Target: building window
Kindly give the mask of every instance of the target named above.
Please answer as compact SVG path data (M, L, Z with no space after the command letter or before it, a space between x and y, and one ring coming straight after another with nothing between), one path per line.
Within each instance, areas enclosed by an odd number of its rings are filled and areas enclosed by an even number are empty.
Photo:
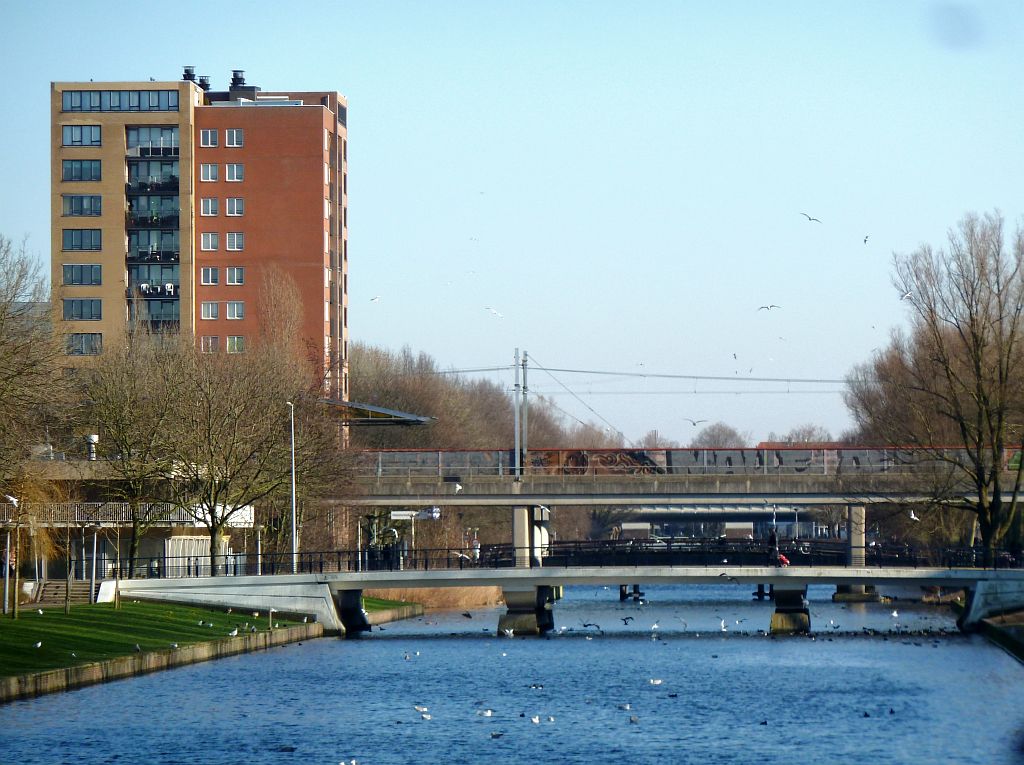
M200 129L200 147L218 147L218 131L214 129Z
M62 145L67 147L78 146L101 146L101 127L98 125L62 125Z
M240 163L226 164L226 181L231 182L240 182L244 180L244 165Z
M85 320L101 320L102 316L101 299L63 299L63 319L72 321Z
M62 91L62 111L69 112L110 111L179 111L179 92L175 90L114 90Z
M242 251L244 248L244 232L227 232L227 238L226 249L229 251Z
M228 267L226 270L227 285L240 285L244 284L244 267Z
M102 197L99 195L63 195L63 216L97 216L101 215L102 209Z
M101 164L100 160L62 160L62 181L97 181L101 180Z
M201 351L204 353L216 353L219 349L219 336L201 336Z
M215 302L201 302L201 319L206 320L215 320L219 318L219 303Z
M227 312L226 317L230 320L239 320L244 318L244 302L240 301L227 301Z
M102 281L101 275L102 269L101 265L97 264L66 264L62 266L63 274L63 285L100 285Z
M201 251L215 251L219 249L219 234L216 232L205 232L201 234Z
M102 249L101 236L101 229L63 229L62 250L98 250Z
M240 216L244 215L244 198L232 198L228 197L226 201L226 214L229 216Z
M102 333L72 333L67 336L67 355L98 355L102 349Z
M219 282L219 269L216 267L203 267L201 270L201 285L217 285Z
M227 353L240 353L244 352L244 336L227 336Z
M161 126L155 125L153 126L131 126L126 128L126 142L129 149L140 149L135 154L142 156L177 156L180 148L179 143L179 127L169 125Z
M226 146L231 147L242 147L244 144L244 129L226 129Z
M204 182L214 182L219 180L219 165L214 163L201 163L200 170L201 168L200 180Z
M201 216L217 216L219 208L218 198L201 198Z

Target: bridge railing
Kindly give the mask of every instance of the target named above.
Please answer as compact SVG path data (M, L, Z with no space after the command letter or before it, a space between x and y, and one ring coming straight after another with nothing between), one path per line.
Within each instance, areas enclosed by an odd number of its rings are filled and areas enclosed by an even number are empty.
M824 475L940 472L950 470L951 460L958 457L961 450L918 450L907 448L817 448L782 447L778 448L702 449L539 449L528 452L520 472L524 476L705 475L743 474L748 475ZM359 470L362 477L433 477L452 480L474 477L508 477L514 474L513 452L509 450L368 450L360 453ZM1007 456L1007 467L1020 457L1015 451Z
M665 539L557 541L533 551L508 544L486 545L479 549L438 548L407 550L397 546L299 553L298 573L323 573L375 571L417 571L512 568L524 564L542 568L650 566L722 568L785 565L793 567L846 567L848 558L847 542L839 540L783 540L779 545L780 559L766 540L744 540L675 538ZM127 559L106 564L100 576L112 578L132 570L135 578L182 578L193 577L291 574L292 560L290 552L261 555L232 554L221 558L212 572L208 556L137 558L131 568ZM865 550L865 567L913 568L924 567L955 568L1021 568L1022 555L999 549L993 560L987 562L982 551L970 548L917 549L904 545L871 543Z

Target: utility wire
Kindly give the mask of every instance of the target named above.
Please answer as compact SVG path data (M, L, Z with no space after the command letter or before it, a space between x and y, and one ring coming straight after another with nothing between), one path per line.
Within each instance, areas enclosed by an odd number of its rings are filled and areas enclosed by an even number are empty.
M537 361L535 356L530 356L531 359L537 367L543 371L571 395L588 410L629 443L633 447L632 441L625 436L623 432L600 414L560 380L553 375L552 372Z

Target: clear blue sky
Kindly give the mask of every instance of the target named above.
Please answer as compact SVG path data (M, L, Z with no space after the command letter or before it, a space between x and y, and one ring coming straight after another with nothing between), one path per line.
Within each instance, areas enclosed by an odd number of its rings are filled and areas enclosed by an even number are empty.
M928 242L938 246L965 212L1002 209L1012 229L1022 214L1024 94L1020 79L1024 5L1018 2L775 2L404 2L176 2L172 6L12 1L0 9L0 53L5 79L0 161L5 197L0 208L0 231L48 256L48 82L71 80L177 79L185 63L223 89L234 67L264 89L336 89L349 97L350 325L352 339L396 349L406 345L456 369L509 365L517 345L547 368L728 377L726 382L555 374L579 399L534 367L530 385L577 418L607 423L636 440L651 428L685 443L696 431L684 418L724 421L758 439L809 421L839 433L851 424L836 384L743 382L746 377L840 379L905 319L890 277L892 255Z

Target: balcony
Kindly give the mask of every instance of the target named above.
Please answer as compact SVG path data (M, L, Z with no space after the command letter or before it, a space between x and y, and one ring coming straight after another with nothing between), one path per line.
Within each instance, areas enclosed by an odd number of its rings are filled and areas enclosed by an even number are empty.
M177 229L179 225L180 210L173 211L153 211L131 212L126 212L126 226L129 228L172 228Z
M175 263L179 262L180 254L179 250L169 250L149 249L147 250L129 250L126 259L128 263Z
M162 284L143 282L142 283L131 285L126 289L126 297L131 298L139 298L148 299L152 298L173 299L179 299L180 285L173 282L169 282Z
M130 181L126 184L126 194L130 195L135 194L141 194L153 192L178 192L180 180L179 176L170 176L166 177L152 177L144 179L137 179Z
M180 146L176 145L146 144L127 148L126 156L130 158L178 158L180 155Z

